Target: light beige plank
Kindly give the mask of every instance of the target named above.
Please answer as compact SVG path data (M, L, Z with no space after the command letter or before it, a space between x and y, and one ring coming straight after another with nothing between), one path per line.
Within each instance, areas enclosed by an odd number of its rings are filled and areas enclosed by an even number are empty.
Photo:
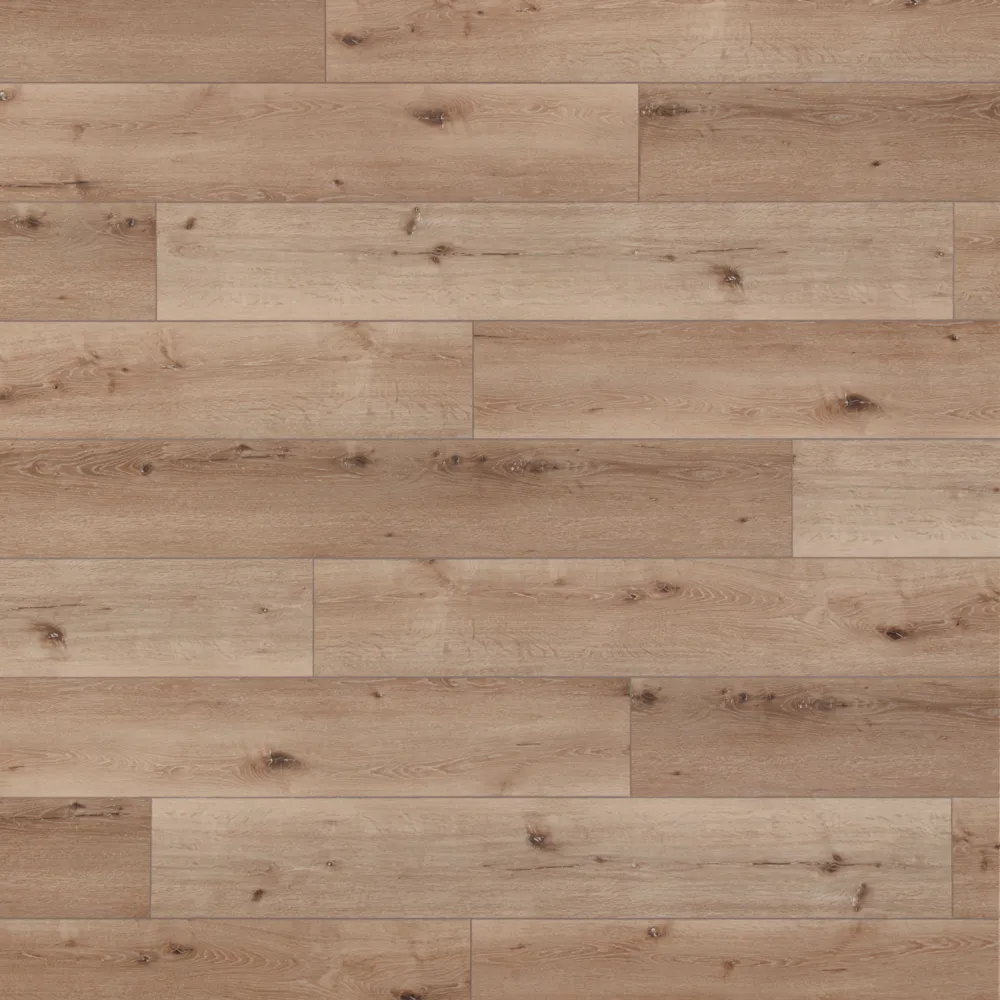
M367 1000L422 996L429 1000L468 1000L469 930L466 922L424 921L365 922L299 921L83 921L0 923L0 988L6 1000L38 1000L43 997L60 997L72 1000L118 1000L140 996L148 1000L246 1000L247 996L275 998L309 997L313 1000Z
M6 560L0 575L0 677L169 676L237 675L252 676L309 675L312 671L312 576L310 563L285 561Z
M666 6L659 0L615 0L598 4L548 2L544 0L463 0L433 5L417 0L328 0L328 78L344 80L664 80L668 81L745 80L997 80L996 52L1000 39L1000 13L995 0L971 0L961 3L872 3L868 0L832 0L806 5L789 0L720 0L714 3L673 2Z
M586 996L594 1000L661 1000L665 995L695 997L699 1000L887 1000L993 1000L996 985L997 927L984 921L737 920L733 921L560 921L556 922L484 921L473 924L473 1000L563 1000L568 996Z
M988 798L958 798L953 800L953 912L955 917L979 917L996 920L1000 917L1000 875L1000 804L996 797Z
M770 85L649 85L640 87L642 199L671 201L810 200L828 201L909 200L982 200L1000 197L1000 176L995 169L995 150L1000 138L1000 87L996 84L848 84Z
M788 555L790 546L790 445L786 442L537 442L497 443L450 441L340 441L54 442L34 441L0 442L0 556L315 556L748 555Z
M487 200L634 200L637 196L637 105L635 85L391 85L261 85L26 84L2 86L8 97L2 117L11 148L0 164L0 197L178 201Z
M952 313L952 214L950 205L858 204L622 205L606 204L516 205L512 204L332 205L166 205L159 208L159 306L161 319L726 319L949 318Z
M142 80L322 80L324 76L324 0L212 0L208 4L188 0L160 0L152 4L123 0L76 0L70 3L52 3L41 0L17 0L9 5L0 42L0 65L10 78L30 80L75 81Z
M723 678L636 679L632 684L632 794L646 796L689 795L820 795L865 797L987 795L998 787L998 733L1000 729L1000 684L996 678L920 679L916 678L819 680L815 678L759 679Z
M461 680L203 679L175 680L9 680L0 682L0 794L74 794L260 796L317 795L627 795L629 791L629 705L627 684L619 680Z
M469 324L421 323L190 323L95 324L0 324L0 428L17 437L155 437L280 436L317 437L359 434L381 437L471 435L471 328Z
M137 917L147 915L149 895L150 833L150 804L147 800L91 799L0 798L0 918L80 918Z
M950 910L950 802L938 800L872 800L550 799L283 800L165 799L154 802L153 912L155 916L475 916L488 917L785 916L945 916ZM831 872L829 863L836 852L852 862Z
M352 560L316 563L316 660L318 673L337 675L527 674L554 675L703 674L796 675L807 669L813 675L995 675L1000 656L1000 563L969 560L769 560L693 560Z
M1000 443L983 441L830 442L802 441L795 442L794 502L795 556L954 557L995 557L1000 555Z
M955 204L956 239L955 250L955 315L960 318L1000 318L1000 204Z
M480 323L476 325L476 431L482 437L561 435L577 437L913 437L1000 437L1000 409L996 384L1000 363L1000 324L938 323L638 324L610 323Z
M155 271L155 206L147 204L19 204L0 205L0 320L137 320L154 318L156 308Z

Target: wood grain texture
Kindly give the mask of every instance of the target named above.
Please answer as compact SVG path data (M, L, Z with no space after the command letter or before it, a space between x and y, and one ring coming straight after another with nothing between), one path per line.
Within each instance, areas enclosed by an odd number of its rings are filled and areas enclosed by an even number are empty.
M743 201L795 199L828 201L927 200L985 200L1000 197L1000 178L993 166L1000 130L1000 88L995 84L848 84L764 85L647 85L640 88L642 198L653 200Z
M809 677L767 679L707 678L638 679L632 682L632 795L710 795L939 796L991 794L998 786L998 733L1000 729L1000 682L995 678L919 679L915 678L818 680Z
M1000 915L1000 804L996 797L988 798L958 798L953 800L953 916L958 917L979 917L996 920Z
M389 437L471 435L471 325L458 323L178 323L106 324L52 323L48 324L0 324L0 425L5 433L21 437L212 437L233 435L317 437L358 434Z
M919 3L834 0L804 6L788 0L693 2L676 0L665 6L657 0L604 0L596 4L548 2L544 0L463 0L431 6L418 0L328 0L327 71L330 80L665 80L669 81L908 80L997 80L995 57L1000 35L1000 11L995 0Z
M665 992L704 1000L758 1000L762 995L776 1000L937 1000L942 994L960 1000L993 1000L997 955L997 927L984 921L908 920L876 921L840 920L808 921L671 921L483 921L473 924L473 1000L562 1000L567 996L587 996L599 1000L660 1000Z
M155 206L147 204L17 204L0 205L0 320L150 320L156 315Z
M106 85L3 85L8 95L0 117L13 146L0 165L0 197L178 201L489 200L636 200L637 99L635 85L351 85Z
M466 680L204 679L172 680L6 680L0 686L0 794L68 794L262 796L317 795L627 795L629 791L629 688L619 680Z
M795 555L800 556L905 556L994 557L1000 555L1000 443L984 441L829 442L803 441L795 442L794 503Z
M812 675L995 675L1000 656L1000 563L974 560L767 560L352 560L316 563L316 667L318 673L336 675L528 674L549 675L796 675L807 669Z
M0 38L0 64L7 76L15 79L61 81L174 80L322 80L324 76L324 21L323 0L218 0L203 4L185 0L160 0L153 4L137 4L130 0L71 0L55 3L38 0L10 0L4 3L4 30Z
M469 929L465 922L427 921L88 921L5 922L0 925L0 987L6 1000L34 1000L50 996L110 1000L140 995L148 1000L245 1000L246 996L322 1000L359 1000L420 995L428 1000L464 1000L468 999Z
M478 323L475 329L476 371L476 431L482 437L561 435L577 437L825 437L1000 437L1000 404L995 381L1000 368L1000 324L948 323L707 323Z
M144 917L148 913L150 848L150 804L147 800L91 799L0 798L0 918Z
M0 578L0 677L171 676L241 675L266 676L309 675L312 671L312 582L308 561L229 561L5 560ZM101 733L101 724L93 721L95 733Z
M153 916L418 916L540 917L763 916L943 916L950 912L950 802L937 800L783 800L639 799L594 800L544 799L283 800L163 799L154 802ZM852 863L829 872L833 852Z
M576 204L553 205L469 204L381 205L164 205L159 207L159 317L172 320L255 319L725 319L950 318L952 314L952 211L950 205L858 204Z
M329 441L69 442L0 442L0 556L350 556L713 555L788 555L790 544L790 445L786 442L609 442Z
M960 318L1000 318L1000 203L988 204L955 204L955 315Z

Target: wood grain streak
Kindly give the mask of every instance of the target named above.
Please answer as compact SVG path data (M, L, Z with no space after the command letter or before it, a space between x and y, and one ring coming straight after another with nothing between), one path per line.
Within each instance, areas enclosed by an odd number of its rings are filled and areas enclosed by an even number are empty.
M955 248L955 315L960 318L1000 318L1000 204L960 204L955 206L956 243Z
M996 797L986 798L957 798L953 800L953 916L958 917L980 917L995 920L1000 916L1000 804Z

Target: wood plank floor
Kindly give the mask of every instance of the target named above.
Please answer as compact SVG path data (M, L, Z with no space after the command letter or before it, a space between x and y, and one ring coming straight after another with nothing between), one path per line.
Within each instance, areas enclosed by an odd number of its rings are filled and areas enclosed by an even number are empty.
M211 0L0 0L0 1000L997 1000L1000 947L1000 0Z

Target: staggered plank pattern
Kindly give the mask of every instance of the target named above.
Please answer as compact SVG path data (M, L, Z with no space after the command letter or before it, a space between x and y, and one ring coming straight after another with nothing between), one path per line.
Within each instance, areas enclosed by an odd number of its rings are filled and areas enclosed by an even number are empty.
M281 0L73 0L0 2L0 558L0 996L5 1000L576 1000L996 1000L1000 858L1000 0Z

